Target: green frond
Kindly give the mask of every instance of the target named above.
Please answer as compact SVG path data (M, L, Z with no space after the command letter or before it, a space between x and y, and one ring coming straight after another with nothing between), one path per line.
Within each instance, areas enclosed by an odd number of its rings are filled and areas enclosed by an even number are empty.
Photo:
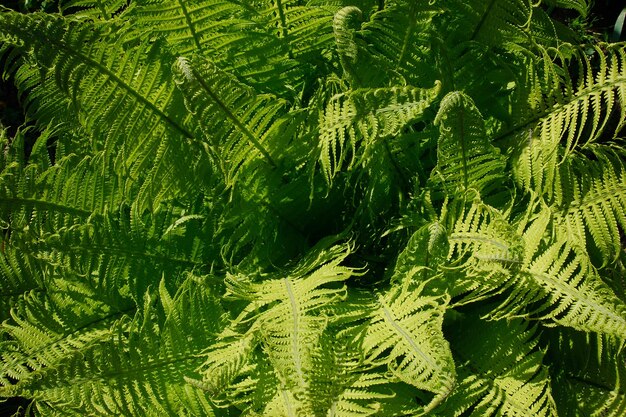
M475 41L495 47L499 47L508 43L523 44L528 40L528 30L532 17L534 4L528 0L491 0L487 1L477 0L464 1L456 0L447 6L457 11L455 15L456 19L450 23L451 42Z
M440 267L444 265L450 249L447 232L443 226L437 221L419 228L410 238L406 246L400 254L396 262L391 280L392 284L395 283L406 285L417 282L425 282L431 277L440 273Z
M551 7L555 7L571 9L576 11L582 15L583 17L587 15L589 7L587 0L544 0L545 3Z
M419 120L438 95L441 85L437 82L433 88L399 87L372 89L357 89L333 96L320 116L320 164L329 184L347 161L349 168L356 164L360 164L368 153L368 148L377 141L396 136L408 125Z
M452 204L448 207L446 216L442 219L448 231L447 241L449 245L449 250L447 254L448 265L459 270L452 269L446 273L454 283L451 290L453 295L462 295L463 299L457 302L469 302L479 300L499 293L517 272L521 266L525 250L524 242L507 220L506 216L501 212L475 199L472 203L466 204L462 202Z
M371 301L369 319L364 326L361 348L365 357L365 363L374 367L385 365L394 378L422 390L434 393L435 397L431 399L427 409L434 407L446 397L455 385L455 370L449 346L442 333L443 314L446 303L445 297L424 295L424 288L428 282L423 282L418 285L404 286L393 286L383 294L379 294Z
M14 247L10 239L1 238L0 243L3 249L0 252L0 308L2 309L0 313L0 322L3 322L10 317L10 312L17 303L21 295L30 291L43 287L44 278L38 269L36 263L29 257L24 255L24 249Z
M2 324L3 341L2 357L3 363L0 379L3 392L17 394L22 384L26 384L30 380L36 380L50 370L59 366L72 355L77 355L93 346L112 337L111 326L126 314L134 314L134 305L119 300L117 305L109 305L106 299L102 299L93 288L86 285L59 280L55 280L44 288L23 292L13 307L11 320Z
M621 154L611 155L596 154L600 161L591 161L582 155L571 158L565 163L560 166L558 179L560 191L558 197L563 199L557 202L556 222L564 227L564 232L572 242L576 242L591 252L597 248L600 254L603 266L616 261L622 249L621 235L626 229L626 167ZM587 235L591 235L591 239L587 239Z
M611 290L600 278L588 259L579 255L573 245L566 236L559 234L551 238L546 238L546 229L549 225L549 212L541 211L532 221L522 227L524 231L525 252L522 266L519 273L519 279L511 282L516 288L500 308L516 313L523 312L522 305L528 305L533 308L526 313L546 320L545 325L558 324L579 330L615 336L621 339L626 338L626 304L617 298Z
M195 181L189 181L190 169L203 159L204 151L184 125L185 112L174 111L180 99L171 76L169 58L160 42L139 41L124 34L125 30L120 27L68 20L45 14L26 15L5 11L0 16L0 28L10 42L23 51L26 57L38 59L40 72L39 82L25 79L23 88L28 86L30 100L36 100L34 116L58 111L58 99L48 102L43 99L50 95L65 96L74 124L79 124L93 141L94 148L105 152L103 167L115 167L117 173L133 179L141 179L138 185L147 180L141 174L148 170L152 176L149 186L158 189L160 184L176 184L179 178L184 179L177 189L179 193L189 185L201 182L195 176ZM180 143L196 148L181 164L180 155L176 151ZM156 200L153 193L143 193L137 207L140 211ZM172 164L159 175L155 176L161 164ZM111 36L108 31L121 31L120 35ZM171 199L172 188L166 191ZM28 76L36 75L31 71Z
M360 27L362 16L362 12L357 6L346 6L338 11L333 18L333 30L335 38L336 47L345 75L349 77L354 75L354 64L356 63L359 52L359 49L356 40L356 32Z
M304 68L309 68L307 62L320 59L317 55L332 41L329 22L333 14L325 8L294 5L294 1L262 2L247 4L229 1L199 0L188 2L173 0L148 1L142 0L129 11L129 19L134 22L136 30L146 36L162 36L179 56L203 55L223 69L237 75L241 80L259 90L293 98L301 82Z
M545 358L550 360L551 372L553 376L553 392L559 412L559 416L568 417L576 417L584 415L619 417L626 411L626 398L623 387L623 379L626 375L622 365L624 360L623 342L615 339L603 336L573 331L569 329L554 329L545 334L546 341L550 344L550 349ZM576 349L577 345L584 346L584 349Z
M485 321L469 317L463 318L450 336L452 348L456 359L460 364L458 369L459 383L451 394L435 412L438 416L469 416L473 417L512 416L542 417L557 416L557 409L552 395L551 382L547 367L543 363L544 352L540 350L534 328L529 328L528 324L519 319L508 321Z
M588 56L584 50L575 49L571 60L558 53L554 63L546 53L542 61L530 66L526 85L521 85L519 90L525 97L523 104L514 114L515 120L512 129L498 135L501 140L514 141L519 149L512 160L514 177L521 187L546 196L547 201L553 201L559 194L557 177L558 165L575 151L591 147L601 135L616 136L626 122L626 76L625 67L626 52L623 44L615 44L604 47L594 47L592 55ZM568 67L574 67L572 78L562 70Z
M126 0L59 0L59 9L61 13L67 15L71 14L80 17L93 18L93 17L105 20L109 20L122 11L127 7L128 3Z
M321 5L310 6L299 0L265 0L259 3L258 11L264 17L260 20L274 32L284 45L289 57L299 59L318 54L333 45L333 35L331 29L331 24L335 8Z
M174 66L179 78L177 84L185 96L186 104L201 127L210 148L210 152L216 163L221 169L227 185L232 186L239 171L257 157L276 168L276 162L268 150L272 137L279 134L281 124L279 119L284 110L285 104L282 100L266 95L257 96L252 89L238 82L235 78L220 70L210 61L199 59L191 61L180 57ZM216 113L221 114L222 118L216 119L211 116Z
M125 315L112 324L101 321L97 324L104 328L102 338L91 334L85 337L90 343L70 347L62 353L63 359L21 376L19 382L3 387L4 391L13 395L34 396L37 408L49 406L72 413L80 412L92 415L182 415L213 416L215 412L199 389L189 387L183 378L194 375L194 370L201 362L197 354L212 340L212 333L217 333L221 326L221 309L216 297L207 288L199 287L191 278L179 290L175 298L170 298L162 284L160 290L160 302L155 306L155 297L147 295L134 318ZM186 317L187 308L197 312L191 317ZM67 305L66 310L76 306Z
M428 29L432 27L434 17L444 12L441 6L435 2L417 2L401 0L387 3L385 7L371 16L370 20L364 23L360 32L367 44L372 46L367 49L370 53L383 58L384 66L380 70L399 75L408 83L413 85L430 84L435 80L431 61L428 55L429 49L425 46L429 44L432 32Z
M313 371L311 381L313 390L316 394L315 399L316 414L331 417L361 417L379 415L408 415L417 412L417 405L413 398L417 392L414 388L401 383L391 383L387 375L374 371L368 371L366 366L362 365L360 351L354 340L350 340L347 334L343 337L338 336L333 329L328 329L320 340L320 349L315 350Z
M206 50L211 50L215 47L210 43L218 32L225 30L229 26L244 21L241 17L246 8L237 2L227 1L196 0L192 1L170 0L138 0L128 14L138 27L152 36L156 35L165 38L170 45L175 49L177 53L185 55Z
M464 195L471 187L476 190L482 195L488 195L495 187L501 187L504 179L505 158L500 155L500 151L491 144L487 134L482 116L470 98L459 91L447 94L442 101L434 123L439 126L439 137L437 149L437 167L430 179L437 185L440 185L448 196Z
M335 247L318 253L314 252L289 274L280 278L266 277L261 282L254 282L248 277L241 275L227 275L225 282L227 289L226 297L249 303L241 312L238 318L232 322L224 336L230 343L219 344L206 352L206 359L201 371L204 378L196 383L216 396L235 397L238 389L237 384L232 383L241 373L254 372L254 368L245 367L254 350L261 346L279 383L267 407L290 407L303 415L314 413L315 392L311 390L309 376L314 366L314 353L330 319L320 312L345 297L345 286L339 286L356 272L340 265L348 253L345 247ZM249 396L259 389L264 389L259 380ZM294 397L283 404L282 399Z

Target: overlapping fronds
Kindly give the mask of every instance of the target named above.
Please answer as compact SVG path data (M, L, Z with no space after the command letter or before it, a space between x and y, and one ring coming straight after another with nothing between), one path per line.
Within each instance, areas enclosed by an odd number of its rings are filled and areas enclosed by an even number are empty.
M432 408L450 393L455 383L455 373L451 353L441 330L446 301L443 297L425 296L423 292L427 282L417 285L405 286L394 286L386 292L377 296L371 305L370 319L364 324L362 347L366 363L375 366L385 365L394 377L401 381L420 389L436 394L428 408Z
M499 150L490 144L481 115L470 98L459 92L447 94L442 101L434 123L439 126L440 135L437 150L438 165L432 178L435 183L439 182L447 195L464 194L470 187L486 195L496 186L500 186L505 179L504 172L505 160L500 154Z
M468 1L453 1L448 7L459 8L458 19L452 23L452 33L456 41L476 41L487 45L498 46L504 43L524 43L528 38L528 33L532 17L534 4L527 0L495 0L489 1L472 0Z
M523 187L545 196L550 202L559 197L559 192L557 179L558 165L575 151L589 147L603 135L616 136L626 121L626 76L624 62L626 57L623 45L617 44L604 47L596 46L590 56L580 49L573 50L571 58L558 52L555 62L551 60L550 53L546 53L542 62L530 63L526 79L519 90L524 100L518 100L519 107L514 114L513 128L498 136L503 139L515 141L520 150L514 160L514 175L519 184ZM571 74L561 70L569 66L574 67Z
M215 162L221 169L227 185L232 186L239 170L245 167L256 155L275 168L276 163L268 151L266 142L271 141L272 136L279 135L281 124L278 120L285 105L283 101L271 96L257 97L251 89L240 83L230 75L220 70L212 63L205 60L189 61L184 58L178 58L175 68L179 77L178 85L185 96L186 103L205 135ZM216 113L222 115L217 119L211 116Z
M162 164L168 164L167 169L161 169L160 175L151 179L150 186L158 189L159 184L173 185L182 180L184 187L179 183L179 192L191 183L188 176L192 168L203 156L202 149L184 125L185 114L171 109L179 100L170 72L171 62L160 42L139 41L123 36L125 28L108 25L89 25L82 21L72 21L45 14L24 15L2 12L0 26L6 40L37 61L38 71L20 72L18 83L24 89L28 88L34 118L58 111L59 100L46 101L51 92L64 98L64 110L70 114L73 121L84 129L83 133L95 148L105 151L104 169L110 172L110 164L114 165L118 173L138 181L137 186L143 185L145 172L155 173ZM178 158L171 159L181 142L198 149L182 164ZM156 194L150 193L138 202L140 210L151 203ZM99 42L103 37L109 38L111 45ZM109 35L110 31L122 31L119 35Z
M368 45L373 45L367 50L373 54L384 58L385 66L379 69L402 76L410 84L418 84L433 81L427 78L431 69L426 67L429 62L426 45L430 42L432 22L434 16L443 12L439 4L428 2L393 1L386 7L374 14L369 21L364 23L361 32Z
M95 17L108 20L112 18L117 14L122 12L129 3L125 0L60 0L58 3L60 12L64 14L74 14L83 17Z
M586 258L579 255L575 249L575 242L571 242L567 237L557 233L553 238L545 239L545 228L549 225L548 213L542 212L525 227L524 234L525 251L523 265L520 274L522 281L516 284L519 288L507 302L509 308L515 304L532 304L533 310L529 313L538 315L555 323L580 330L612 335L622 339L626 338L626 307L600 278L595 269ZM520 303L517 297L521 297L526 302Z
M558 194L557 211L557 222L564 227L566 235L583 247L588 247L588 251L592 252L597 248L604 264L611 263L617 259L622 249L622 234L626 229L626 167L623 160L623 155L611 153L606 154L596 153L600 161L590 161L582 155L573 158L567 163L562 164L559 169L559 186L561 190ZM587 233L592 239L587 239Z
M110 312L107 316L89 320L89 315L84 315L83 321L71 320L76 329L63 329L55 314L70 319L68 313L80 305L80 298L87 294L66 292L59 288L58 294L67 298L57 305L58 311L53 308L45 310L29 307L30 314L45 314L29 336L21 327L3 329L16 337L15 342L20 344L20 352L32 352L33 357L23 365L13 357L5 363L5 370L14 380L3 379L2 395L26 395L30 392L38 391L36 408L51 406L73 415L80 412L92 415L110 415L115 414L155 416L160 415L213 415L212 407L198 390L187 386L183 377L191 375L200 362L197 355L210 339L212 333L220 330L221 321L219 304L211 291L196 284L192 278L182 285L175 299L170 297L162 282L159 289L158 303L155 307L156 296L147 296L135 315ZM184 311L190 308L204 313L185 318Z
M329 183L347 160L349 167L356 163L360 163L367 154L369 148L375 141L398 135L405 126L420 119L440 91L437 83L433 88L399 87L377 89L355 90L332 96L320 118L320 163Z
M259 3L259 12L264 18L264 23L274 31L285 46L289 56L293 58L297 58L306 55L319 53L332 45L333 37L330 24L336 9L328 6L311 6L299 0L266 0Z
M552 395L551 382L547 367L542 364L544 353L540 350L535 328L531 328L521 320L485 322L477 319L461 318L458 329L451 335L455 357L459 362L459 382L452 394L442 405L442 416L454 415L483 416L557 416L557 408Z
M243 18L244 6L232 1L218 1L198 0L182 3L175 0L138 0L129 13L129 17L135 20L140 29L152 35L157 34L163 37L181 54L189 54L195 52L200 52L206 49L217 49L213 43L219 32L224 31L226 27L238 23L245 23Z
M34 416L390 417L623 416L626 405L623 386L626 331L626 160L624 138L626 123L625 43L578 45L579 37L592 38L559 17L587 14L586 0L407 1L403 0L47 0L30 7L60 12L19 12L0 7L0 63L6 83L14 83L27 120L0 133L0 399L22 398Z
M620 340L581 332L576 332L566 329L555 329L543 336L553 347L546 357L550 362L553 384L553 394L559 411L559 415L568 417L578 415L582 412L592 416L604 415L612 417L620 416L626 409L626 396L623 390L623 381L625 370L621 364L624 357L623 346ZM576 344L585 345L586 349L575 349ZM613 358L618 358L616 363Z
M289 406L301 414L315 415L316 393L310 389L311 381L309 377L315 365L314 355L330 318L319 313L345 297L345 287L335 287L333 283L341 283L356 272L338 264L348 255L347 248L335 247L322 250L319 254L306 260L289 275L282 278L265 279L257 284L243 275L230 275L226 277L227 297L248 302L237 319L233 321L222 337L224 341L208 351L202 368L203 380L196 383L219 398L221 390L228 399L231 383L241 374L255 371L255 365L249 365L255 348L262 346L263 352L272 368L271 372L279 383L271 388L276 393L284 392L278 398L288 395L299 399ZM268 389L263 381L257 381L252 391ZM235 386L234 391L241 389Z

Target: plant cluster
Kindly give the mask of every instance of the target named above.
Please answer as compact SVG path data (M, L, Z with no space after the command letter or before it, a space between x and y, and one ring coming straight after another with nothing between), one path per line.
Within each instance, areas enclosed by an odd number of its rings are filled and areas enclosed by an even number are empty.
M13 135L0 134L0 397L28 399L28 412L38 416L428 416L451 417L526 416L625 416L626 341L626 156L623 133L626 122L626 43L579 44L576 32L549 16L553 9L586 15L587 0L60 0L57 12L21 13L0 7L0 48L5 76L17 85L29 121Z

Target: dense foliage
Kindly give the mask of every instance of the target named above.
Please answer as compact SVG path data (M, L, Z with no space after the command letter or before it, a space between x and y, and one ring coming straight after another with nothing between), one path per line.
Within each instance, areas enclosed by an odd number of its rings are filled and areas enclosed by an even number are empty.
M12 79L27 110L28 123L14 134L0 133L0 397L28 399L28 413L45 416L470 416L624 416L626 412L624 341L626 337L626 156L623 133L626 122L626 43L579 45L578 34L549 15L557 9L585 16L586 0L271 0L61 0L57 12L20 13L0 7L0 37L5 76ZM25 138L37 137L31 150Z

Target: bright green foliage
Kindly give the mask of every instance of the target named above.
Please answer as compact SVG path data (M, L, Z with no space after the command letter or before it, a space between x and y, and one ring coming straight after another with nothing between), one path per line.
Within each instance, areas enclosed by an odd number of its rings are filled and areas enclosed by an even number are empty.
M626 148L626 43L579 45L576 33L551 17L559 8L585 16L588 6L585 0L437 0L431 1L271 0L61 0L56 13L18 13L0 7L0 50L5 76L17 85L28 119L12 136L3 127L0 141L0 398L23 397L36 416L222 416L309 417L422 416L623 416L626 412L624 343L626 339Z

